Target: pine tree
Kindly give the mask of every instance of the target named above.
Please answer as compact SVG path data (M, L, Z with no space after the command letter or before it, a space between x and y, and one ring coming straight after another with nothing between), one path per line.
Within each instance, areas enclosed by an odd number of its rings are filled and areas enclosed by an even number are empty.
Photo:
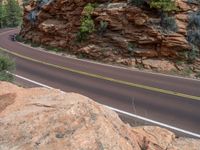
M4 3L0 3L0 28L3 28L6 24L6 12L5 5L2 4Z
M15 0L8 0L6 6L5 4L6 10L7 17L6 15L7 22L7 26L11 27L15 27L19 25L21 21L21 9L17 1Z

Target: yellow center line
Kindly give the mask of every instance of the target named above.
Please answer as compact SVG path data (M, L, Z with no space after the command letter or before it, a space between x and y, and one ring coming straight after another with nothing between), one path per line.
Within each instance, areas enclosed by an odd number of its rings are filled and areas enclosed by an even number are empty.
M125 81L112 78L103 76L96 74L86 72L70 68L62 66L60 66L53 64L38 60L34 59L33 58L22 55L15 52L12 52L6 49L0 48L0 50L4 51L5 52L13 55L30 61L35 62L49 66L64 70L68 71L82 75L83 75L95 78L102 79L108 81L117 83L130 86L133 87L139 88L155 92L157 92L165 94L172 95L176 96L190 99L195 100L200 100L200 97L177 92L169 90L166 90L154 87L138 84Z

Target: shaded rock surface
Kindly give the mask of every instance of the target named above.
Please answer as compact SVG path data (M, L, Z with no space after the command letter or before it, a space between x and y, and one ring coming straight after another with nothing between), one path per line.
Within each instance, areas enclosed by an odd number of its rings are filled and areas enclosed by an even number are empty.
M13 149L18 150L29 150L33 149L50 150L56 149L79 150L142 150L146 149L151 150L199 150L200 140L181 138L176 138L175 134L163 128L148 126L133 128L121 121L116 113L108 109L86 97L73 93L66 93L53 89L52 90L41 88L26 89L4 82L0 82L0 150L9 150Z
M81 1L71 0L52 0L47 3L42 5L37 3L36 1L32 1L29 5L25 6L23 28L22 26L21 35L27 40L31 40L34 42L61 48L79 56L80 55L92 59L107 62L119 62L126 65L131 65L134 57L151 58L159 58L164 57L171 60L179 58L179 52L190 51L191 47L186 38L189 12L197 11L198 7L194 4L190 4L183 0L176 0L179 10L175 15L175 17L178 28L178 32L170 32L166 33L159 25L160 16L158 12L154 12L148 8L140 8L130 5L126 0L85 0ZM96 32L91 33L86 42L78 43L76 41L76 37L80 27L81 18L83 18L84 8L88 3L95 3L95 2L99 4L92 14L92 19L94 20ZM107 22L106 30L101 29L101 22ZM35 18L34 22L30 20L30 15L34 11Z

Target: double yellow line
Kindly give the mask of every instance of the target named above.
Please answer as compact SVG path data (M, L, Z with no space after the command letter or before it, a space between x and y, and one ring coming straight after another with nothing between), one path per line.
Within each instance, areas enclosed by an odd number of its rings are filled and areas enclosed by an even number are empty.
M53 67L64 70L69 71L74 73L91 77L99 79L102 79L108 81L125 85L129 86L143 89L155 92L171 95L194 100L200 100L200 98L199 96L195 96L182 93L162 89L149 86L133 83L121 80L115 79L108 77L103 76L96 74L94 74L78 70L62 66L60 66L53 64L38 60L13 52L10 51L6 49L0 48L0 50L13 55L30 61L42 64Z

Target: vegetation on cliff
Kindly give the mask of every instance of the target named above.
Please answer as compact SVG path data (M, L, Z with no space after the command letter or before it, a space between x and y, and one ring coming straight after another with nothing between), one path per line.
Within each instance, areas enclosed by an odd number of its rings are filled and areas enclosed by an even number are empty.
M18 2L15 0L8 0L5 2L0 2L0 28L9 27L16 27L20 25L21 23L22 16L22 12L21 7L20 7Z
M52 47L71 54L99 61L111 63L118 63L131 66L142 66L142 68L168 70L175 68L176 64L199 63L199 49L199 38L198 21L199 12L198 14L199 4L192 0L188 1L170 0L136 0L120 1L90 0L78 2L69 0L63 1L64 0L52 1L43 0L39 1L32 1L27 5L24 8L23 26L20 34L23 39L37 45L48 47ZM156 62L161 60L169 68L155 66ZM195 69L193 66L189 67L191 71L199 72L199 65L195 65ZM154 60L154 63L147 64L150 60Z
M80 43L81 42L87 39L88 35L89 34L95 31L95 25L93 20L91 16L91 15L93 12L95 8L95 5L93 5L90 3L88 3L84 8L84 14L81 21L81 25L78 33L77 34L77 39Z

